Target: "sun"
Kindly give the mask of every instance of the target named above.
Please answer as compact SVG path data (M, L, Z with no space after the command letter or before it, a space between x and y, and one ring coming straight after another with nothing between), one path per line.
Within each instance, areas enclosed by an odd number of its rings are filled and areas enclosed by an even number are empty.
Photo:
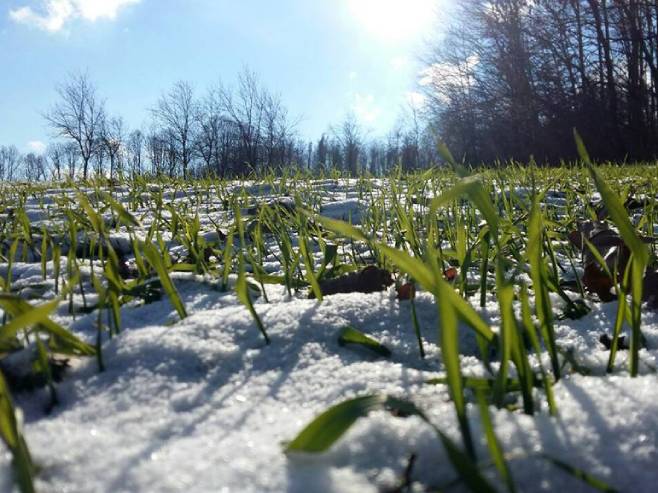
M431 25L434 19L437 4L437 0L347 0L348 9L351 16L363 30L376 37L393 41L398 41L416 38L422 35Z

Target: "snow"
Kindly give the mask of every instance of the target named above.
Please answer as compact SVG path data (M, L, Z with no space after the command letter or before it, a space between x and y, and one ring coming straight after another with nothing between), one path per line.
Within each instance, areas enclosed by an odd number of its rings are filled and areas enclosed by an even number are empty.
M52 492L216 491L227 492L375 492L397 485L412 453L418 457L412 476L429 488L444 489L456 476L440 442L427 424L415 417L401 419L379 411L358 421L327 453L315 455L284 454L283 447L315 416L333 404L358 395L383 393L413 400L439 428L460 444L454 409L445 386L425 383L443 373L437 345L437 306L429 293L418 292L416 306L428 357L420 360L408 301L397 301L394 288L379 293L327 295L323 302L288 295L282 286L267 286L269 303L260 298L254 304L273 343L266 345L251 316L232 293L221 292L212 280L181 273L172 275L190 316L180 321L167 298L145 306L122 306L123 332L104 344L105 371L99 374L95 358L75 360L64 381L57 386L60 403L49 416L43 413L49 399L46 391L14 396L24 415L24 433L35 461L40 466L37 489ZM589 487L546 462L544 453L580 468L623 491L654 492L658 473L658 386L655 370L658 349L641 350L642 376L631 379L624 370L626 353L618 353L616 374L605 374L608 353L597 338L613 326L617 303L593 304L593 311L578 321L555 321L559 346L572 349L577 361L591 370L591 376L569 374L554 387L559 416L551 418L545 405L535 417L491 407L494 424L520 491L591 491ZM348 324L360 330L392 349L392 357L385 360L362 349L339 346L338 332ZM459 333L463 372L470 375L483 373L473 332L464 325ZM80 316L73 322L62 305L54 318L90 342L95 338L95 314ZM344 196L327 203L323 209L335 216L362 211L358 198ZM15 286L41 281L40 264L14 264ZM488 456L476 406L470 402L468 409L480 458ZM658 315L646 312L642 322L649 349L658 347ZM0 458L0 491L12 491L10 457L4 451ZM499 320L497 304L490 298L484 308L477 311L495 327ZM503 489L492 467L483 472Z
M176 281L191 314L186 320L168 324L176 315L167 300L144 307L124 308L125 331L104 346L107 371L98 374L94 359L80 361L58 388L61 403L49 417L43 414L47 394L17 396L25 412L27 440L41 468L38 485L44 491L370 491L396 483L411 452L419 454L415 474L429 484L446 484L454 475L435 435L417 418L400 419L378 412L356 424L330 452L315 457L285 456L280 443L292 439L309 420L330 405L353 396L380 392L413 399L439 427L458 439L452 407L445 388L422 383L440 373L440 359L434 341L436 308L428 295L422 293L416 303L430 355L421 362L411 327L408 302L398 302L392 292L327 296L322 304L314 300L288 299L281 288L271 289L270 302L255 305L273 342L266 347L248 312L238 304L234 296L205 289L181 277ZM618 488L651 491L658 457L658 388L654 374L635 379L623 376L571 377L555 387L560 416L552 419L545 412L534 418L505 411L495 411L496 431L510 457L513 474L520 485L535 490L537 477L542 477L541 489L578 491L584 486L537 457L543 451L602 477ZM337 345L338 331L349 323L389 346L394 355L389 361ZM602 364L605 354L582 327L598 327L608 308L585 317L571 333L565 324L559 328L560 339L597 354ZM475 354L475 344L464 327L462 348ZM647 324L652 338L658 334L658 324L654 316ZM74 324L77 333L91 322L91 316ZM466 357L462 365L476 367L477 359ZM477 427L477 410L471 409L472 424ZM495 318L495 304L485 312ZM6 457L1 466L9 473Z
M354 198L352 199L342 200L324 204L321 210L321 214L326 217L350 222L353 224L360 224L363 218L364 213L363 206L359 200Z

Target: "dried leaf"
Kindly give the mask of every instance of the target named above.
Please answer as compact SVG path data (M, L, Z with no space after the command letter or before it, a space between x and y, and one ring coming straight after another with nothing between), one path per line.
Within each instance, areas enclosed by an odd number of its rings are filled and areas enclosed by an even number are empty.
M341 293L351 293L355 292L368 293L382 291L392 284L393 280L390 272L384 269L380 269L374 266L367 266L361 271L332 279L324 280L319 282L321 292L324 296ZM315 294L311 292L308 298L315 298Z
M604 302L609 302L615 298L611 291L614 285L613 280L609 274L614 272L623 273L630 258L630 250L618 233L609 227L607 223L589 221L578 225L578 230L569 233L569 240L583 253L584 272L582 283L588 291L595 294ZM595 255L588 246L587 242L599 252L600 256L605 262L608 272L604 269Z
M590 292L597 295L602 302L609 302L615 299L615 295L611 291L614 286L613 280L596 264L591 263L585 265L584 274L582 278L582 282L585 288Z

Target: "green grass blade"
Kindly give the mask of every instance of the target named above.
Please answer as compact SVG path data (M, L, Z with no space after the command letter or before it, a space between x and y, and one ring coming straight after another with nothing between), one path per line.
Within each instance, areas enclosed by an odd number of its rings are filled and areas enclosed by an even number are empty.
M437 430L439 437L451 463L458 474L460 478L473 493L496 493L496 489L492 486L480 472L476 464L450 440L448 436Z
M521 306L521 312L522 320L525 332L529 339L533 349L537 357L541 374L550 414L553 416L557 416L557 407L554 398L552 385L548 375L541 361L541 347L535 326L532 319L529 297L527 287L523 285L519 295Z
M105 199L109 204L112 209L117 213L120 222L127 226L132 227L140 227L141 225L139 221L129 212L123 207L123 205L111 197L110 194L105 194Z
M330 407L313 420L290 442L285 447L285 453L317 453L326 451L360 418L366 417L370 412L377 410L386 410L399 417L417 416L430 425L441 441L443 445L449 460L460 477L471 491L479 493L492 493L496 491L482 475L477 466L470 458L453 443L451 439L430 422L426 415L411 402L384 395L373 394L350 399Z
M299 235L299 242L300 256L302 257L305 267L305 272L306 278L317 300L321 302L323 299L322 291L313 270L313 262L308 249L306 235Z
M489 225L493 240L497 241L499 222L499 216L489 196L484 188L480 177L476 176L470 176L463 179L451 188L440 196L432 200L431 205L431 216L433 217L437 209L457 199L462 195L466 195L473 204L478 208Z
M34 483L35 469L32 461L29 450L20 430L13 403L10 395L8 386L1 371L0 372L0 438L6 445L9 449L12 455L12 464L17 485L21 493L35 493Z
M187 316L187 312L178 292L172 282L164 262L160 253L154 245L148 243L144 245L144 255L149 263L157 273L163 288L169 297L171 302L181 319L186 318Z
M265 329L263 324L254 307L249 291L244 270L244 263L241 255L239 259L238 278L236 284L236 294L239 300L248 310L252 316L258 328L265 340L266 344L270 344L270 339Z
M504 456L503 451L495 434L489 411L486 397L483 390L477 390L476 395L479 407L481 420L485 433L489 453L499 473L506 485L510 493L514 493L516 490L512 476Z
M475 461L475 450L466 411L466 406L463 392L462 377L460 367L458 337L458 322L457 313L454 307L446 298L443 293L453 288L440 286L437 292L437 302L439 306L440 324L440 342L442 359L445 368L450 395L453 401L465 448L470 458Z
M644 274L650 258L648 247L637 234L629 218L625 208L620 198L609 186L594 166L589 163L589 170L592 177L605 205L610 217L617 227L622 238L632 253L630 261L632 273L631 278L631 291L632 295L631 310L631 335L630 358L630 372L633 377L639 374L639 351L641 343L641 310Z
M405 252L388 246L383 244L377 244L378 250L401 270L413 278L426 290L434 293L436 289L434 276L430 268L419 259L410 255Z
M573 132L574 138L576 145L578 154L581 160L588 165L592 163L588 152L584 143L577 130L574 127Z
M501 323L499 339L499 345L500 363L493 394L494 403L499 407L503 407L506 391L506 387L509 363L512 353L512 345L514 341L515 322L513 310L512 306L514 295L513 287L509 285L503 285L500 283L498 289L498 297L500 305L501 315Z
M306 214L313 218L325 228L333 232L348 238L359 241L369 241L366 235L359 229L347 222L330 218L315 214L310 211L302 211Z
M55 337L57 341L51 341L52 345L56 343L57 351L65 354L65 352L82 356L91 356L95 354L95 349L91 346L81 340L58 324L49 319L47 315L43 313L53 309L50 305L46 306L35 307L16 296L4 293L0 293L0 306L7 312L11 314L14 320L26 314L20 323L29 322L29 324L36 324L38 329ZM44 309L36 314L30 315L30 313L40 308Z
M305 427L285 448L286 452L300 452L315 453L325 451L333 445L354 423L358 419L366 416L373 410L382 408L386 398L380 395L368 395L345 401L331 407L318 416Z
M595 490L607 493L615 493L618 491L603 481L580 469L570 465L560 460L543 453L542 457L558 468L575 478L580 480Z
M442 301L451 304L458 313L460 317L480 335L490 342L495 339L495 335L469 303L465 300L445 281L439 276L435 276L431 269L427 265L417 258L411 256L405 252L395 249L383 244L376 243L376 247L394 264L401 270L412 277L421 284L423 288L435 294L438 288L446 288L442 290Z
M377 354L386 358L391 357L391 351L385 346L380 343L376 340L359 331L351 326L347 326L341 330L338 338L338 342L341 346L349 344L354 344L362 346Z
M642 264L647 265L649 258L649 252L646 244L638 236L628 216L628 214L619 196L612 190L596 168L590 165L589 169L591 176L595 183L596 187L599 192L609 214L611 219L617 227L622 238L633 254Z
M0 294L0 305L10 313L18 314L0 329L0 345L6 343L17 335L20 330L27 329L40 323L49 317L50 314L56 309L59 304L60 300L56 299L25 311L20 310L17 302L13 309L9 308L9 304L15 302L15 297Z
M544 232L541 213L538 201L535 199L532 206L528 227L528 237L527 252L531 273L535 298L536 312L547 349L551 358L552 369L556 379L560 379L560 370L553 326L553 314L547 286L548 282L542 255L543 247L543 236Z

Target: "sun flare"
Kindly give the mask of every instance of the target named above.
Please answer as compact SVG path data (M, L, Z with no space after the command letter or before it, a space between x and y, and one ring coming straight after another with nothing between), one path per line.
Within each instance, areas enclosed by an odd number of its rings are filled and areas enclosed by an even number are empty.
M413 38L425 31L433 20L437 2L433 0L347 0L350 14L356 20L360 26L370 34L383 39L400 40Z

